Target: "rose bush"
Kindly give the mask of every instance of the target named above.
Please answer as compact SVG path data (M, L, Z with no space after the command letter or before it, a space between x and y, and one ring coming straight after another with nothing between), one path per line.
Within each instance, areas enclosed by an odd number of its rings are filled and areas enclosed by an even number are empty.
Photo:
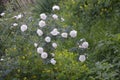
M62 2L58 3L60 6L56 5L57 0L52 1L48 0L49 2L45 3L47 0L38 0L37 6L45 6L36 8L37 12L26 11L20 12L10 12L12 10L4 11L5 14L0 19L0 54L2 53L0 60L0 80L40 80L38 79L45 80L47 79L52 80L115 80L120 80L119 74L120 62L120 48L119 42L120 44L120 39L119 18L120 20L119 11L119 0L110 0L106 1L100 0L102 1L96 0L97 1L92 0L88 1L89 0L68 0L64 1L58 0ZM51 5L45 5L49 3Z

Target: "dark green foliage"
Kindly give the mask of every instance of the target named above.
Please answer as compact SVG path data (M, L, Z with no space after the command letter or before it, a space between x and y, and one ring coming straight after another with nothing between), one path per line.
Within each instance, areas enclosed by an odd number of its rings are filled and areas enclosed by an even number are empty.
M40 13L51 13L52 11L52 9L53 5L57 5L58 4L60 0L36 0L36 4L33 10L34 14L35 13L38 17Z
M3 3L3 0L0 0L0 13L2 13L5 9L5 7Z
M75 27L78 31L78 39L81 38L85 38L89 43L90 44L88 52L89 56L88 57L88 64L90 68L91 72L93 68L97 70L97 68L94 64L98 61L102 62L103 61L109 65L109 64L113 64L113 65L112 69L109 70L114 72L113 73L115 72L116 76L115 74L114 78L110 78L112 80L117 79L115 80L119 80L120 78L117 76L120 74L118 71L120 67L119 65L120 55L120 41L119 37L120 29L119 27L120 23L120 1L118 0L67 0L66 2L65 0L63 4L61 0L61 2L60 6L62 6L62 8L60 9L65 10L59 14L63 15L65 18L65 19L66 24L69 24ZM108 80L103 77L99 76L99 78L95 78L94 79L95 75L94 77L89 80L97 80L95 79L102 80ZM98 73L97 72L96 70L94 74ZM111 73L113 72L109 72L107 74ZM73 42L72 39L71 42ZM65 46L67 46L66 44ZM101 65L103 65L102 63ZM97 75L95 76L97 77Z

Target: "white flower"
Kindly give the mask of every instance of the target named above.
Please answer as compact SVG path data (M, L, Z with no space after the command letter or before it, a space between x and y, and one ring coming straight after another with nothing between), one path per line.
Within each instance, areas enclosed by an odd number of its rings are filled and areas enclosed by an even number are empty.
M13 26L18 26L18 24L17 23L13 23Z
M34 43L34 46L37 47L39 45L36 43Z
M25 24L21 26L21 31L23 32L27 30L27 24L26 26Z
M55 65L56 63L56 59L55 61L53 57L50 61L51 64Z
M42 60L43 59L46 59L48 56L49 55L45 52L44 51L41 55Z
M43 31L39 29L37 31L38 36L42 36L43 35Z
M67 38L68 37L68 33L63 33L61 35L63 38Z
M88 42L87 43L86 41L82 43L81 47L84 48L88 48L89 45Z
M57 43L52 43L52 46L55 48L57 48Z
M16 19L20 19L24 16L20 13L19 15L15 16Z
M51 56L54 57L56 55L53 53L51 53Z
M51 42L51 39L48 35L45 39L45 40L47 43Z
M46 22L42 20L39 22L39 26L42 27L46 26Z
M57 32L59 31L55 28L50 32L53 36L57 36L60 32Z
M54 14L52 15L53 19L58 19L58 15Z
M58 5L54 5L52 8L52 10L60 10L60 7Z
M37 49L37 53L39 53L39 54L43 53L44 49L42 47L38 47Z
M79 57L79 61L84 62L86 59L85 55L80 55Z
M45 13L41 13L43 14L40 14L40 18L44 20L46 20L47 16Z
M61 18L61 22L64 22L65 21L64 18Z
M76 30L72 30L71 32L70 30L70 35L73 39L74 38L77 36L77 31Z
M3 61L5 59L1 58L0 61Z
M2 16L6 15L5 14L4 12L0 14Z

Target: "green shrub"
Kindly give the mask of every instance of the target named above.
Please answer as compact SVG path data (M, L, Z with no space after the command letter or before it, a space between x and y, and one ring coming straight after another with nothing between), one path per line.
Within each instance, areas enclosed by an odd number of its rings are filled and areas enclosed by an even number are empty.
M11 80L9 79L26 80L40 80L38 79L47 80L45 79L52 80L68 80L66 79L72 80L76 80L88 78L85 76L88 72L89 71L87 66L86 63L83 63L76 60L76 58L77 55L73 54L75 53L71 53L66 50L62 51L63 52L59 51L56 51L56 56L55 58L57 61L56 65L51 65L53 64L47 65L48 64L43 64L41 59L39 59L41 58L36 56L36 53L31 53L31 51L23 54L25 54L25 56L18 56L16 60L17 64L17 66L15 65L16 68L13 68L11 72L6 75L5 78L7 80L7 79ZM10 61L12 61L11 58ZM10 70L10 68L7 69ZM16 75L13 75L14 74Z
M113 67L113 65L103 61L104 62L97 62L95 63L95 67L93 67L90 71L89 76L90 80L118 80L117 76L116 78L117 73L115 71Z
M120 48L119 50L120 44L119 46L120 40L120 30L119 25L120 21L119 8L119 1L117 0L83 0L68 0L59 2L58 0L55 1L39 0L37 6L36 11L37 12L33 11L36 15L37 13L37 18L28 14L26 14L27 11L21 14L25 15L24 16L23 19L17 20L12 19L13 15L14 14L10 14L9 15L10 11L1 20L0 18L0 36L1 40L0 43L1 51L5 53L7 55L1 57L5 60L0 61L1 68L0 75L0 79L5 80L3 79L10 80L40 80L38 79L45 80L99 80L118 80L120 79L119 75L120 63ZM38 27L38 23L40 19L38 19L39 14L44 12L48 14L54 13L51 11L51 7L56 3L60 5L61 11L60 11L56 13L65 18L65 23L61 23L57 22L56 24L60 24L56 27L60 27L62 24L63 31L68 30L68 31L74 28L74 29L78 31L78 35L75 39L67 38L65 42L65 40L60 38L56 41L59 45L58 49L53 53L55 53L55 57L54 57L57 62L55 65L49 64L49 60L47 64L45 64L43 59L41 59L39 54L37 54L33 45L34 42L41 40L42 37L36 37L36 28ZM85 52L87 57L85 62L80 62L78 59L79 54L83 53L80 51L72 53L70 49L69 51L70 48L75 49L73 48L77 46L77 42L82 38L85 38L89 43L89 47L87 51ZM29 28L25 33L24 31L24 33L20 31L20 26L23 24L27 24ZM18 22L18 27L12 27L11 29L12 24L16 22L17 24ZM50 26L54 27L56 25L52 24ZM54 23L54 20L50 22Z

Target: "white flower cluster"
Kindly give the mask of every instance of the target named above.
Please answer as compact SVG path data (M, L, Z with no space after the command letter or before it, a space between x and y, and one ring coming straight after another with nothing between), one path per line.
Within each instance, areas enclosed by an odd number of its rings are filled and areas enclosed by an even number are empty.
M40 19L41 19L38 24L40 28L39 29L38 28L36 32L38 36L42 37L43 35L44 34L45 34L44 30L41 29L43 28L47 28L46 24L47 26L46 21L48 17L45 13L41 13L40 15ZM48 53L44 51L46 50L43 49L43 47L39 47L38 43L34 43L34 45L37 49L37 53L40 54L42 59L44 59L48 58ZM51 46L55 49L56 49L58 45L56 44L58 43L52 42L52 38L51 40L52 37L46 35L45 37L44 35L44 40L47 44L52 43ZM52 36L56 36L60 34L60 33L57 28L52 29L54 30L50 30L52 31L48 34L51 34ZM50 61L51 64L55 65L56 64L56 60L53 58L51 58ZM56 5L51 8L54 10L60 10L60 7ZM53 14L52 17L53 19L57 20L58 19L58 15L57 14ZM51 53L51 56L53 57L56 55L53 53ZM24 31L23 29L22 31ZM63 21L63 18L62 19Z
M73 31L70 31L69 35L71 36L69 37L75 38L77 35L77 31L76 30L72 30ZM60 35L64 38L67 38L68 37L68 33L64 32Z
M44 53L44 49L42 47L38 47L37 49L37 53L39 53L40 54L42 59L46 59L48 56L48 55L45 51Z
M48 53L43 51L45 50L41 47L38 47L37 49L37 53L40 54L42 59L47 59L48 57ZM51 59L50 62L51 64L55 65L56 64L56 60L53 58ZM57 45L56 43L55 43L52 44L56 49ZM36 43L34 43L35 48L37 46L39 45ZM54 53L51 53L52 57L56 56L55 55Z
M52 16L50 15L46 15L45 13L41 13L40 16L40 20L38 24L39 26L39 30L38 28L36 32L37 34L37 35L43 38L45 43L45 45L50 44L51 44L52 47L50 48L53 49L54 48L55 50L58 46L58 44L54 42L53 43L53 38L52 37L62 36L60 37L64 38L68 38L69 35L71 38L75 38L77 35L77 31L75 30L71 30L68 34L67 32L63 32L61 33L58 28L52 28L52 30L50 29L52 31L48 32L47 31L47 36L45 30L43 29L46 29L48 24L46 24L49 19L48 20L49 16L53 19L56 20L60 19L59 18L57 14L52 14ZM55 54L53 53L46 52L46 51L43 47L39 47L38 43L34 43L34 45L37 49L37 53L42 56L40 57L43 59L47 59L49 55L49 53L52 57L49 62L53 65L57 64L56 63L56 60L54 58ZM52 8L53 12L55 10L60 10L60 7L56 5L55 4ZM64 18L60 18L61 22L65 21L64 20ZM22 31L24 31L23 29Z
M82 49L86 50L87 49L89 45L88 42L83 39L81 39L80 42L82 42L79 46L80 49ZM86 60L86 56L84 55L80 55L79 57L79 61L84 62Z

